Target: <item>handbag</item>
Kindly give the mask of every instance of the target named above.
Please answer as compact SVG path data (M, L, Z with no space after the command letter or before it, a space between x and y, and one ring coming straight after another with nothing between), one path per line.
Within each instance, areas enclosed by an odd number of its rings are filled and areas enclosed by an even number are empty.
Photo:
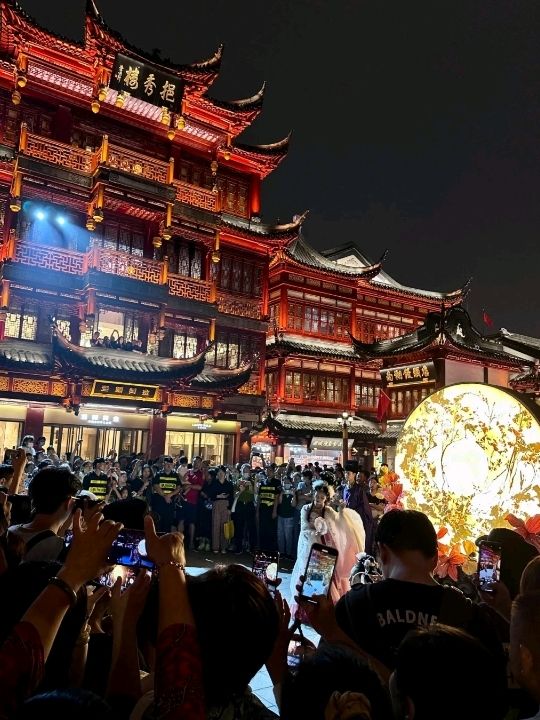
M232 540L234 537L235 530L234 525L234 521L230 520L224 523L224 536L226 540Z

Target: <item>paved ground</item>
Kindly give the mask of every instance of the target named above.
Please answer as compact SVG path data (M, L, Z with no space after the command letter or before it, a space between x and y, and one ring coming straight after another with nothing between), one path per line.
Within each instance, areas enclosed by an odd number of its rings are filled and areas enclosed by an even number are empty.
M225 555L205 551L201 552L189 552L186 559L188 573L193 575L200 574L218 564L227 564L238 563L250 569L252 568L252 556L248 554L238 555L229 554ZM252 690L267 707L277 714L280 714L275 702L272 683L265 668L259 671L250 684ZM291 598L289 581L293 563L285 560L279 574L282 579L280 590L289 603ZM318 635L310 628L304 628L304 635L315 643L318 643Z

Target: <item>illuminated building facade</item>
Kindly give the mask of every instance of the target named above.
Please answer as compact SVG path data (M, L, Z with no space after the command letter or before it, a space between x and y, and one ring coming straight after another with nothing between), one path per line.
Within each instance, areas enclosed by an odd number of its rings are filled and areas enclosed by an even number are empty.
M15 2L0 1L0 257L1 261L0 340L0 449L14 447L25 432L44 437L61 453L76 450L90 459L113 449L120 453L146 451L153 457L182 449L189 455L200 452L212 460L232 461L249 449L247 427L259 418L264 402L264 345L268 325L268 258L296 237L297 223L270 226L260 222L260 184L285 156L289 139L265 146L247 146L236 140L261 112L263 90L247 99L226 102L212 98L209 89L220 71L221 48L206 61L180 66L143 53L109 29L91 0L87 3L84 39L79 43L61 38L35 24ZM124 349L97 346L90 341L123 337Z
M358 354L353 338L368 345L376 340L384 344L409 333L422 325L426 316L444 304L450 308L462 301L466 288L449 293L426 291L401 285L383 270L383 258L375 264L370 263L353 243L319 253L309 246L299 230L297 238L289 245L276 253L270 264L269 296L270 326L266 349L268 413L264 430L253 441L265 452L286 459L294 454L300 463L317 460L322 464L342 459L342 437L337 418L345 411L354 416L349 432L349 459L356 459L365 466L371 466L377 453L382 459L382 448L395 442L395 437L381 435L381 425L377 422L382 362ZM416 388L411 403L418 404L434 387L434 379L430 377ZM388 417L402 420L409 410L404 406L395 404Z
M469 286L449 293L406 287L389 276L383 269L383 259L372 265L352 243L320 253L309 246L300 233L292 243L276 253L270 264L269 295L270 327L267 343L267 415L261 431L252 441L266 455L286 460L292 455L301 463L317 461L328 464L342 460L343 435L338 420L344 411L353 416L348 432L348 459L356 459L363 468L384 460L393 465L396 441L406 418L431 392L458 382L483 382L509 388L516 377L528 382L532 373L539 372L534 360L540 357L540 341L502 331L486 338L474 328L462 304Z

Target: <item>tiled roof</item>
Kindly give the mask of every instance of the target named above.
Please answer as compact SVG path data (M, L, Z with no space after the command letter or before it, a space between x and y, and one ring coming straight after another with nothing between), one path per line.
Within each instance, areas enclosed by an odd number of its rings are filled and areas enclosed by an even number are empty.
M53 352L56 365L61 369L74 370L83 375L88 373L91 377L98 372L109 379L126 380L143 376L144 380L150 382L167 382L176 379L182 379L186 380L194 377L203 370L205 362L205 355L211 347L209 346L202 352L192 358L178 360L118 350L112 350L100 347L83 348L72 343L56 330L53 334Z
M311 355L315 355L340 359L358 359L353 346L351 343L334 342L327 342L314 338L308 338L286 333L279 333L278 340L273 336L268 336L266 343L267 350L275 350L282 351L286 353L301 353Z
M270 419L269 424L283 430L303 432L312 432L316 434L327 433L334 435L339 435L341 430L336 416L316 416L291 414L282 412ZM348 434L352 437L369 437L376 438L379 434L379 427L376 423L366 419L358 417L354 418Z
M346 265L325 257L324 255L313 248L299 235L290 245L285 251L287 255L298 263L336 275L347 276L353 278L365 277L370 278L379 273L382 266L382 261L374 265Z
M387 426L385 431L380 434L378 439L382 442L388 441L392 442L396 442L404 426L405 421L397 421L393 422L389 422Z
M535 356L540 350L540 338L533 337L517 333L510 332L504 328L501 328L499 335L503 342L515 344L534 351Z
M204 370L191 380L189 385L190 389L207 391L218 390L234 390L240 387L250 379L252 368L252 362L244 364L238 368L230 369L207 367Z
M6 339L0 343L0 365L32 365L44 367L52 367L52 355L50 345L34 343L30 341L26 341Z

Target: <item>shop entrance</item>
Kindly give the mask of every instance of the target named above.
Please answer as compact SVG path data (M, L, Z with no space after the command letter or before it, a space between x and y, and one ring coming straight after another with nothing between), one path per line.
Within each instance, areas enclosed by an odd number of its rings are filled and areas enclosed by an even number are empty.
M135 453L146 452L148 440L148 431L122 428L104 428L88 426L62 425L44 425L44 435L47 439L47 444L53 446L60 458L64 455L69 458L74 454L90 460L108 455L111 451L115 451L118 455Z

